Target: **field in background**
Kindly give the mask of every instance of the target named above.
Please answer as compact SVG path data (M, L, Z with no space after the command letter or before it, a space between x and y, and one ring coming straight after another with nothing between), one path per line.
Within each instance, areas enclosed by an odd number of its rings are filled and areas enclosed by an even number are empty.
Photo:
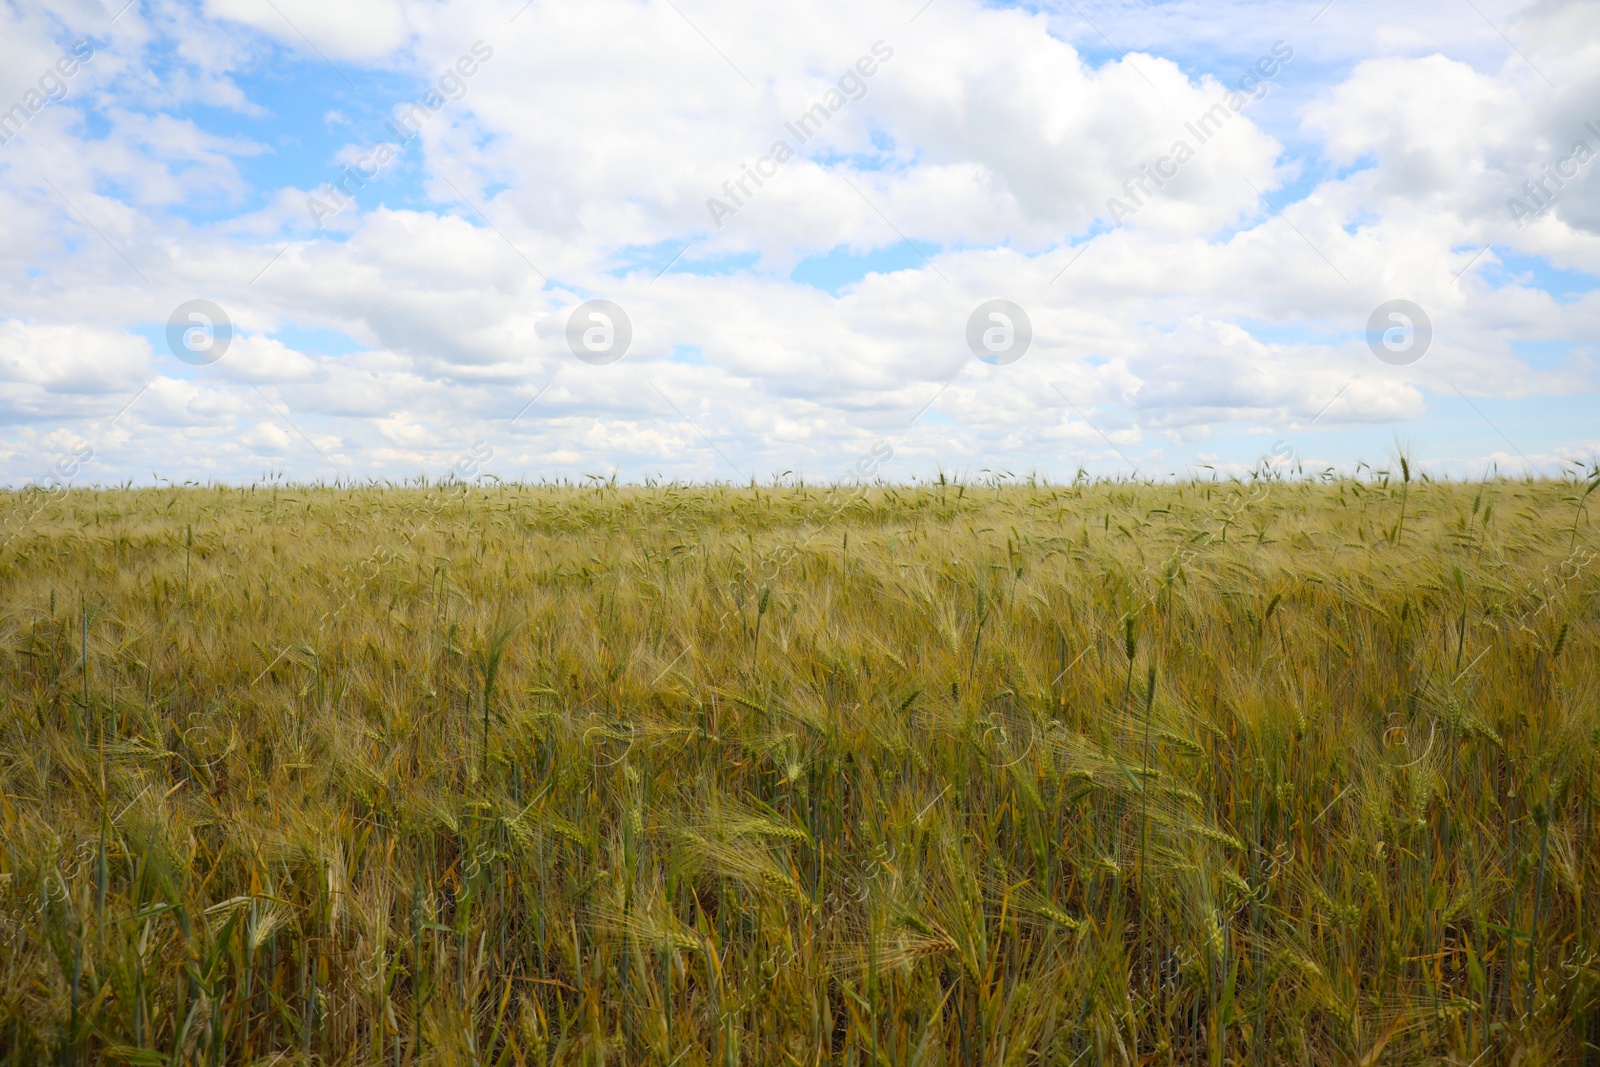
M1588 1062L1600 1031L1600 848L1593 833L1600 698L1600 559L1578 482L1435 483L1394 476L1359 481L872 489L653 488L164 489L4 495L0 555L0 1055L6 1062L631 1064L1214 1063Z

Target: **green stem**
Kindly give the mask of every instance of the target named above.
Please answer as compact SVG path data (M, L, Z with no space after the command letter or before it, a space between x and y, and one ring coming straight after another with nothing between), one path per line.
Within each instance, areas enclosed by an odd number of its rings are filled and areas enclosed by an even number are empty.
M1531 1021L1534 1012L1535 972L1535 953L1538 935L1538 927L1542 903L1542 891L1548 851L1549 833L1548 815L1542 819L1543 829L1539 864L1536 879L1536 889L1528 939L1527 962L1527 973L1525 995L1525 1009Z

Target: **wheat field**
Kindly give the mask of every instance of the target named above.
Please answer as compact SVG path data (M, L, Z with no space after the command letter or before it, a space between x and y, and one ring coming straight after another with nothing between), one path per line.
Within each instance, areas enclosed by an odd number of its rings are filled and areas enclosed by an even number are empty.
M1432 482L1407 466L1354 478L829 487L474 485L202 487L7 493L0 502L0 1060L18 1064L1157 1064L1600 1063L1595 754L1600 743L1600 563L1585 479Z

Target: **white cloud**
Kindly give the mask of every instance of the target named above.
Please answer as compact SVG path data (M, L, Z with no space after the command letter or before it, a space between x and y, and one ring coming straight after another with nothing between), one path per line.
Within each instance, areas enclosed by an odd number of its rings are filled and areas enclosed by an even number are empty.
M1223 5L1216 26L1190 38L1133 21L1144 5L1108 3L1092 15L1130 54L1114 56L1067 11L1035 13L943 0L917 17L835 1L760 12L723 0L528 7L377 1L334 7L277 0L292 24L363 87L355 94L270 6L207 0L204 19L183 7L128 12L77 97L40 113L19 142L0 149L0 381L0 466L11 481L33 477L50 430L107 419L152 376L161 375L97 445L97 470L252 477L269 461L308 477L444 471L481 440L494 450L484 469L509 475L621 469L626 475L836 474L878 436L896 441L896 477L965 465L1070 472L1080 462L1254 462L1231 439L1308 427L1345 432L1424 422L1457 391L1540 406L1594 386L1590 340L1600 324L1600 158L1563 186L1537 221L1518 228L1504 204L1586 138L1600 154L1592 11L1553 1L1491 12L1536 65L1429 3L1407 24L1373 4L1342 0L1290 42L1258 4ZM408 148L405 164L318 231L304 206L317 184L375 144L390 103L418 98L479 41L492 50ZM160 334L173 307L198 296L221 303L238 331L222 363L194 369L167 355ZM1435 324L1434 349L1412 368L1376 363L1362 340L1371 309L1398 296L1421 303ZM1008 368L973 361L963 335L970 310L997 295L1022 303L1034 322L1033 349ZM565 314L595 295L621 303L634 324L624 361L591 368L565 350ZM801 150L716 229L705 204L781 137ZM876 69L804 147L786 129L878 43ZM829 293L789 277L842 250L885 265ZM284 166L285 140L253 125L290 110L311 117L304 167ZM270 89L260 70L286 47L332 90ZM50 27L12 14L14 65L54 58ZM1580 455L1587 439L1533 416L1529 455ZM1277 47L1271 93L1235 111L1227 93ZM1169 5L1175 26L1199 26L1194 5ZM1157 182L1181 140L1193 155ZM1111 198L1136 210L1111 227ZM314 337L347 337L330 355Z
M0 320L0 380L8 383L7 391L13 403L23 397L28 387L36 387L40 403L44 394L106 396L137 388L143 378L149 378L151 355L148 343L119 330L70 325L37 324L15 319Z
M277 0L265 5L248 0L204 0L208 16L243 23L297 50L303 49L315 56L324 55L334 59L379 60L408 42L412 31L403 5L393 0L341 0L337 4L316 0Z

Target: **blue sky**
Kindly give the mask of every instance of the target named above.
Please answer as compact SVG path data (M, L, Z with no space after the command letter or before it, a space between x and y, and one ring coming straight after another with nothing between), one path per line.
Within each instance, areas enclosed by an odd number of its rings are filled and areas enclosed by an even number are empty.
M1264 461L1347 471L1407 449L1439 477L1501 469L1554 474L1595 461L1594 352L1600 317L1600 159L1571 159L1578 142L1600 154L1600 14L1580 2L1267 3L819 3L774 10L719 0L597 0L592 4L273 0L70 2L0 8L0 109L20 105L1 151L0 462L8 485L36 484L91 447L79 480L251 480L267 469L306 479L437 476L489 451L473 471L510 479L617 473L622 478L837 477L877 441L893 442L890 480L1002 468L1022 475L1244 473ZM1368 317L1392 300L1410 301L1433 324L1432 344L1398 367L1368 347ZM219 307L234 330L227 351L180 361L168 347L168 319L197 299ZM1537 219L1518 226L1505 203L1560 164L1571 171ZM981 310L1005 299L1032 327L1021 357L989 367L976 343L1013 346L1030 330ZM376 150L393 155L343 201L326 190ZM420 133L399 144L390 122L409 104L427 105ZM810 111L821 130L802 145L788 124ZM1228 95L1247 74L1266 86L1257 100ZM1222 130L1202 139L1191 126L1208 113Z

